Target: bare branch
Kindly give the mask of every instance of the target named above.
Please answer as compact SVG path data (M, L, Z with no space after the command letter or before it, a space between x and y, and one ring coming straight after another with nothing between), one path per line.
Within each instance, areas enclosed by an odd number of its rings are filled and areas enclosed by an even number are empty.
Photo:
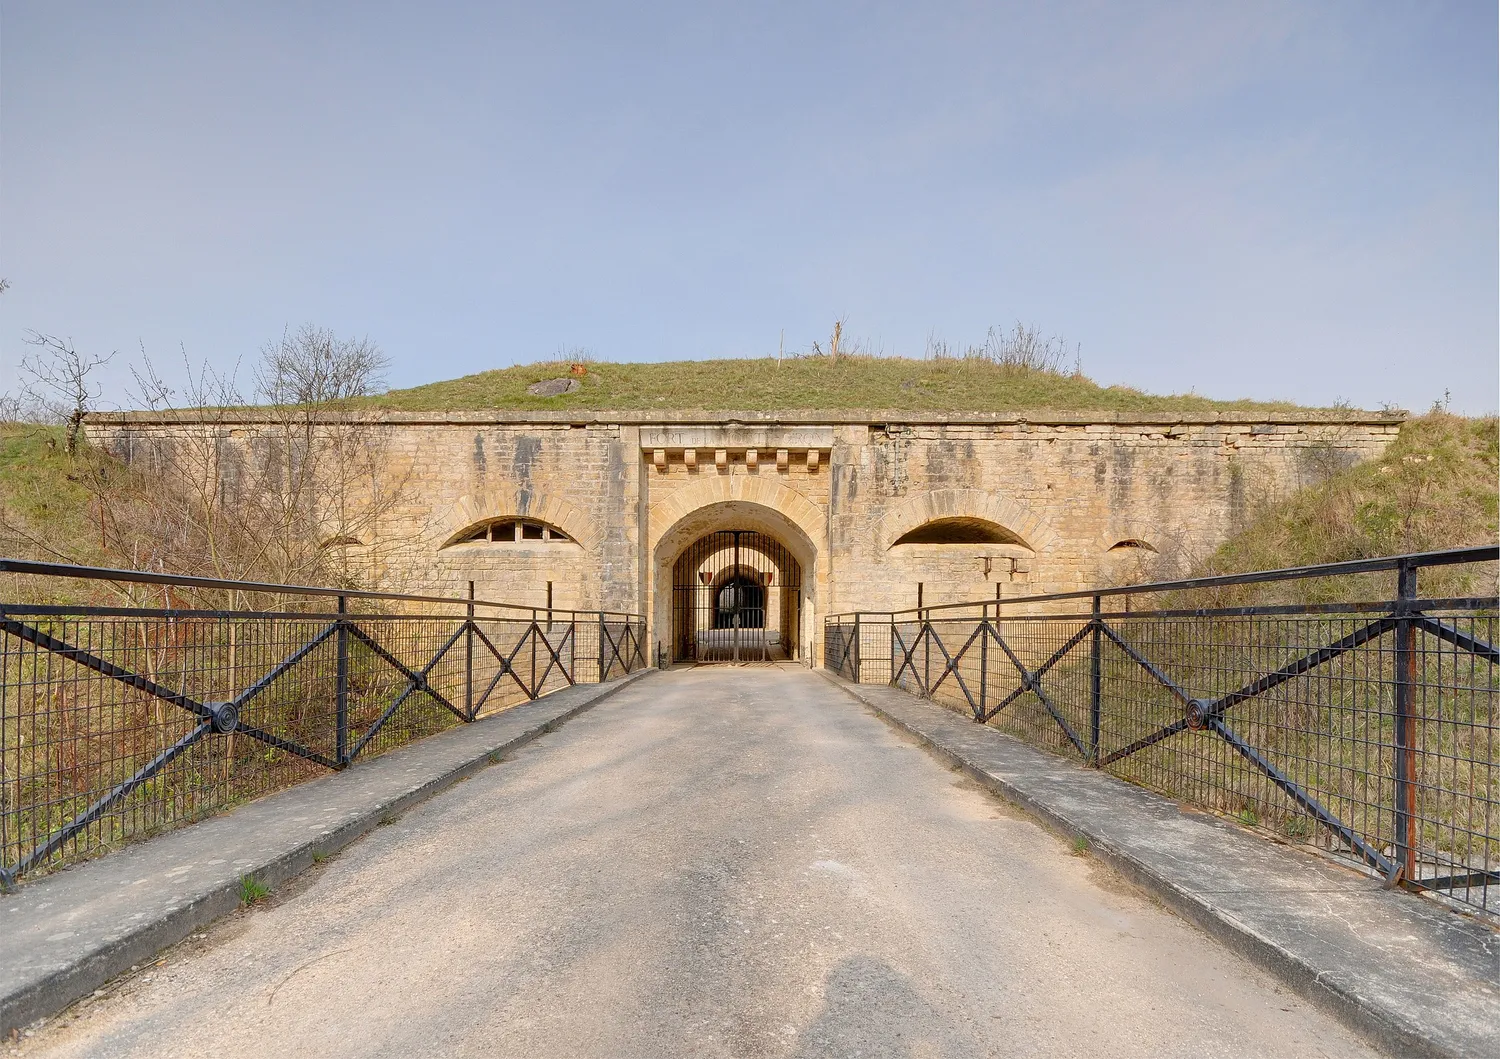
M255 373L258 397L274 406L340 406L358 398L381 392L384 388L384 374L390 363L377 345L367 338L341 339L330 330L305 324L295 332L285 331L280 339L262 348L262 360Z
M23 376L22 397L33 400L67 424L65 447L69 457L75 454L83 420L102 393L102 386L91 378L95 371L113 359L115 352L103 356L80 353L70 340L30 330L25 341L38 351L23 358L20 365Z

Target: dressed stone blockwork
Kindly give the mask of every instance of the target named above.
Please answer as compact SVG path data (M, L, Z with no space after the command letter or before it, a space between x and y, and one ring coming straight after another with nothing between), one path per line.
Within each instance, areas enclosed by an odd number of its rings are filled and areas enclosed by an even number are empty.
M1262 503L1309 483L1332 468L1378 455L1400 432L1401 415L1364 412L1206 415L853 413L519 412L412 414L386 412L358 420L379 442L382 466L404 486L400 503L381 516L380 541L368 541L375 576L406 586L461 594L472 579L480 596L564 608L606 608L647 613L654 643L672 643L672 565L694 542L715 531L739 529L775 537L799 566L801 600L794 656L816 659L823 614L850 609L891 609L1079 588L1177 573L1216 547ZM190 432L213 431L251 460L260 422L253 412L209 421L131 413L91 418L90 435L125 459ZM481 531L503 521L503 535Z

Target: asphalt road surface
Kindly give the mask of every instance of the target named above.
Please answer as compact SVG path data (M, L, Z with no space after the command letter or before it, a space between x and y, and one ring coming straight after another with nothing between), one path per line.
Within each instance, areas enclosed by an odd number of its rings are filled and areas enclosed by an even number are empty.
M265 904L230 918L51 1024L20 1046L26 1056L378 1056L790 1056L1341 1056L1370 1054L1347 1030L898 735L818 675L787 666L677 670L642 682L359 842Z

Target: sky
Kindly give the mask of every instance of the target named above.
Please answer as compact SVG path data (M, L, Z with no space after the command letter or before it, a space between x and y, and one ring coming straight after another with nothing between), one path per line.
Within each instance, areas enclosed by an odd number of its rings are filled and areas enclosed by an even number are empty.
M59 3L7 0L0 9L0 278L0 390L15 388L28 330L70 337L81 350L120 353L106 370L104 406L129 406L127 365L144 350L175 379L185 357L245 376L264 344L305 322L376 341L391 359L390 385L403 387L579 350L615 362L805 351L839 319L868 350L921 357L930 337L961 346L1020 321L1066 338L1093 379L1152 391L1425 409L1446 398L1455 412L1482 413L1500 406L1500 268L1497 264L1497 7L1489 2L779 3Z

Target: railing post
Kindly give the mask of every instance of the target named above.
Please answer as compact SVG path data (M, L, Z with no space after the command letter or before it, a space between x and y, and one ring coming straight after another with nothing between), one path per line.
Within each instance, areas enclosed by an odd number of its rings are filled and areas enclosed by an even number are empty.
M898 686L898 675L897 624L895 614L891 612L890 617L889 641L890 653L889 683L893 686Z
M1416 874L1416 851L1418 843L1416 804L1416 754L1417 732L1413 696L1416 680L1415 624L1412 615L1412 603L1417 593L1417 568L1409 562L1402 562L1398 568L1394 669L1395 756L1394 765L1394 835L1396 873L1391 882L1412 881Z
M979 702L979 715L974 719L983 724L986 711L988 658L988 642L990 638L991 630L988 613L988 605L984 604L981 608L980 661ZM997 604L997 622L999 617L999 608Z
M1102 640L1101 595L1095 594L1092 599L1090 662L1090 763L1096 766L1099 760L1099 752L1101 728L1101 660Z
M931 640L933 633L931 627L930 613L919 611L918 615L920 623L919 628L919 634L922 638L924 660L923 661L923 697L930 697L931 679L930 681Z
M599 615L599 626L598 645L599 667L598 682L602 684L607 680L607 665L605 653L605 645L607 641L605 614L601 611Z
M473 661L475 600L475 582L471 579L468 583L468 602L466 610L465 641L465 714L471 722L474 718L473 679Z
M537 610L533 609L531 613L531 627L529 692L528 696L531 700L539 697L541 691L538 680L538 641L542 634L540 628L537 617Z
M349 722L348 707L349 665L349 636L347 620L347 597L340 594L337 598L337 621L336 644L337 659L336 666L336 738L335 757L340 767L348 763Z
M852 667L853 681L857 684L861 682L861 658L860 654L861 618L860 614L857 610L854 616L853 633L853 648Z

